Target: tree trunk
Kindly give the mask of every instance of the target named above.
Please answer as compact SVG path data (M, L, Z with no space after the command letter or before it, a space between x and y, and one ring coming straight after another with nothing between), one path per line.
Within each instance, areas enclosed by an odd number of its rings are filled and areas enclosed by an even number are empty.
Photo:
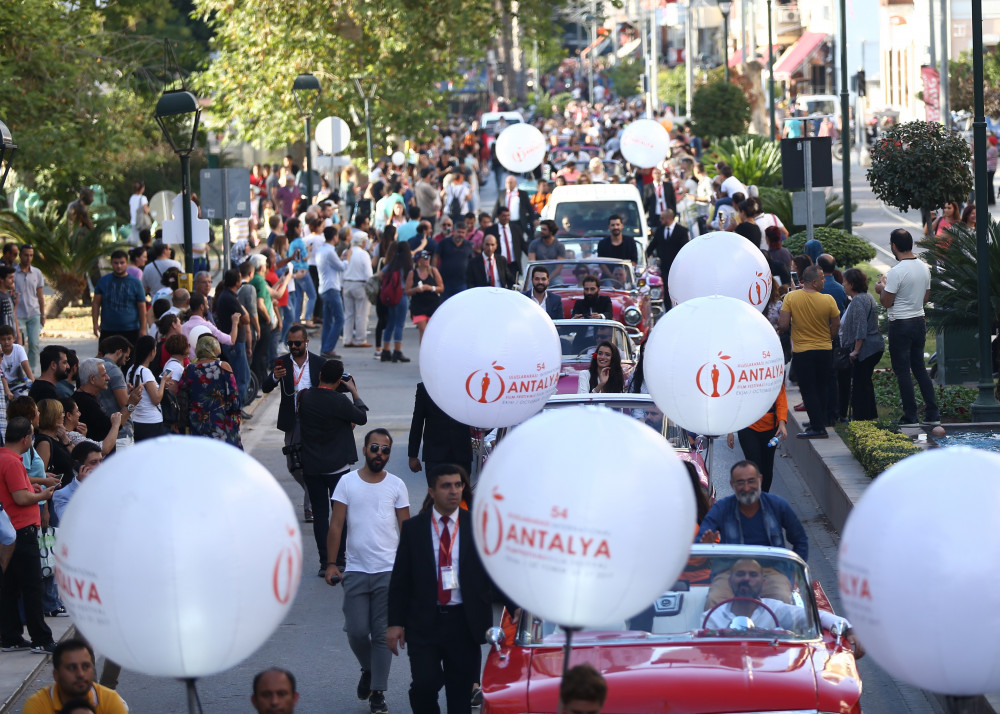
M47 300L46 318L58 318L62 311L72 303L80 298L87 286L85 277L72 273L62 273L55 276L53 288L55 293L54 299Z

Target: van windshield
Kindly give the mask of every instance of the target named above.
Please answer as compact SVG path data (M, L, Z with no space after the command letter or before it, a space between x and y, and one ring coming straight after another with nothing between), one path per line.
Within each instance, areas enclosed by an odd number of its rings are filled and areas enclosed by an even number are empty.
M637 202L624 200L612 201L562 202L557 203L555 217L559 236L608 236L608 218L616 213L623 221L623 235L638 238L642 237L640 216Z

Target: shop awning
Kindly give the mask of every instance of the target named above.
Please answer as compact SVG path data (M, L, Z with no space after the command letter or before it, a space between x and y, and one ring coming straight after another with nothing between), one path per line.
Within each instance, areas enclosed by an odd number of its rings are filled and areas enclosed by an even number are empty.
M805 32L796 42L789 47L775 63L774 68L774 75L776 79L787 80L797 73L819 48L828 37L825 33Z
M743 47L738 47L734 54L729 57L729 67L733 68L743 63ZM758 49L758 53L761 63L766 67L768 59L767 50L767 46L763 46ZM773 51L777 58L780 53L780 48L776 43L773 47ZM776 58L775 65L777 67L778 60Z
M623 59L635 53L639 48L642 40L637 38L620 47L617 53L618 59Z

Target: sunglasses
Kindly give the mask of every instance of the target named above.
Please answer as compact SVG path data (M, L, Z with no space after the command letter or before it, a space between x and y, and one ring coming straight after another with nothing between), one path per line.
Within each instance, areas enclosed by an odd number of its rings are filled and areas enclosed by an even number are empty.
M374 454L379 452L381 450L382 455L389 455L391 451L391 446L380 445L376 444L370 444L368 448L369 451Z
M285 343L289 347L296 347L304 345L307 342L303 340L290 340Z

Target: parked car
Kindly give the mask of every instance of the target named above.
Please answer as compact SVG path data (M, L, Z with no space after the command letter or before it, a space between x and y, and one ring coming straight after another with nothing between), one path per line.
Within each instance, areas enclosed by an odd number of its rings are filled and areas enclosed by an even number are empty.
M687 566L670 589L656 597L646 610L629 619L573 633L570 664L591 663L608 681L608 698L602 710L608 714L644 714L669 711L673 714L714 714L720 712L794 712L860 714L861 681L852 648L840 633L822 629L819 608L832 611L821 585L810 580L807 566L795 553L776 547L693 545ZM505 612L501 628L491 628L486 637L493 644L482 676L483 701L482 714L553 713L560 711L558 697L566 637L556 624L524 611L515 627ZM724 604L708 606L713 576L727 570L740 559L751 559L788 577L792 595L785 601L751 599L758 608L752 617L727 617ZM658 567L654 551L650 552L649 567Z
M601 341L610 341L618 348L621 358L623 371L627 380L638 358L638 350L630 338L624 325L614 320L576 318L572 319L554 321L561 343L562 357L557 394L577 394L579 374L588 370L593 352Z

